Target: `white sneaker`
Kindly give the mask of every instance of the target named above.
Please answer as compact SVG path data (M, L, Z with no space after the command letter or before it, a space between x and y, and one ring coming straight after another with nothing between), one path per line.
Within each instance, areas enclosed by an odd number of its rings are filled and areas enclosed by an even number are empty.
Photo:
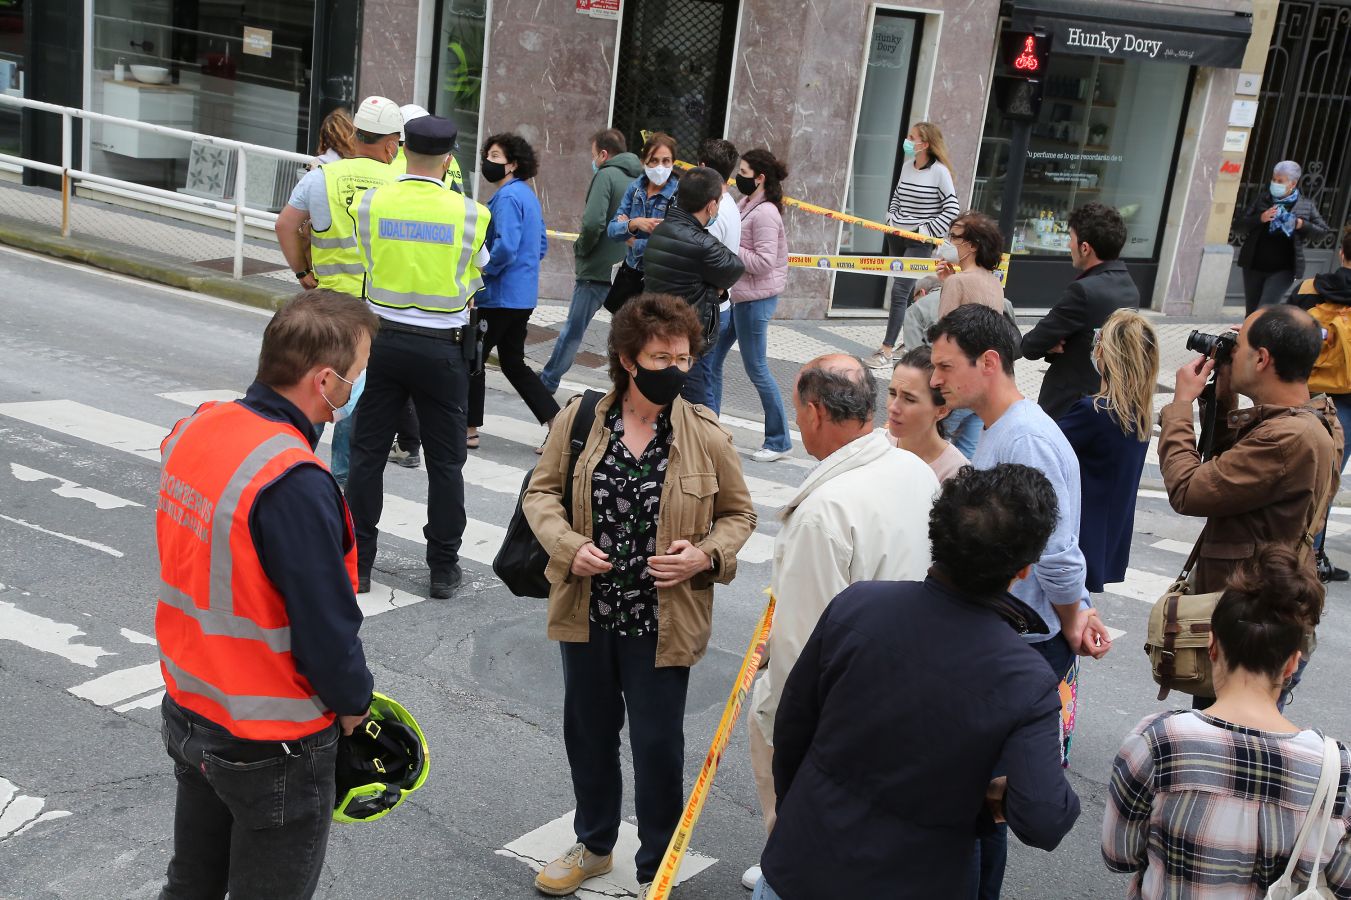
M891 366L893 361L893 354L880 349L878 351L862 360L867 368L877 369L883 369Z
M745 871L741 878L741 882L742 886L749 890L754 890L762 876L761 866L756 864Z
M771 462L781 459L790 455L788 451L778 451L763 447L751 454L751 459L758 462Z

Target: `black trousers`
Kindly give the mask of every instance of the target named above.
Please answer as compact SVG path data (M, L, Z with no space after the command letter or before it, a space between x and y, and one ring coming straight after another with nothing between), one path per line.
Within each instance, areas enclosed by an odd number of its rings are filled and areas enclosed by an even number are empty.
M335 799L335 769L338 728L335 724L311 736L286 743L241 740L204 719L186 711L166 696L162 706L162 736L177 777L173 854L160 900L220 900L228 893L231 900L297 900L314 896L323 866Z
M420 426L425 467L428 474L428 522L424 530L427 546L427 562L434 575L456 567L466 522L462 468L466 457L466 402L468 387L467 367L460 345L447 339L382 328L372 344L365 390L359 401L346 494L353 519L358 547L358 570L369 574L377 553L378 525L383 507L383 480L385 464L406 403L411 396Z
M536 372L526 363L524 355L528 321L533 310L525 309L480 308L479 313L487 328L483 336L483 357L485 361L493 348L497 349L499 365L503 373L541 425L551 420L560 409L551 392L545 388ZM469 426L477 428L483 424L486 384L485 372L481 371L470 377Z
M639 883L652 881L683 810L684 716L690 668L686 667L655 667L657 636L623 637L592 623L589 643L561 642L564 680L564 736L577 805L574 821L577 840L599 855L611 854L618 837L623 792L620 759L620 734L627 710L635 780L635 800L640 848L634 859Z
M1289 269L1272 272L1260 271L1245 267L1242 271L1245 299L1245 309L1248 316L1262 306L1273 305L1279 302L1295 281L1294 271Z

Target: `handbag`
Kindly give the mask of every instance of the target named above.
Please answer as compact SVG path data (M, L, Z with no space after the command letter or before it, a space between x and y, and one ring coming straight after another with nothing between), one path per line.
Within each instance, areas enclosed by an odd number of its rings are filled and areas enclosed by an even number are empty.
M1150 658L1153 678L1160 687L1157 699L1164 700L1173 689L1195 696L1214 696L1209 647L1212 615L1223 592L1192 594L1191 573L1199 557L1201 541L1199 537L1177 579L1154 605L1149 616L1145 652Z
M507 527L502 544L493 561L493 572L516 597L548 598L551 586L545 574L550 555L536 537L523 511L522 501L534 472L534 467L525 475L515 508ZM579 407L570 429L570 455L562 502L565 514L570 517L572 506L572 477L581 451L595 419L597 404L604 395L598 391L587 391L579 402Z
M1341 756L1337 741L1324 736L1324 754L1320 776L1311 804L1294 842L1287 866L1281 878L1272 884L1265 895L1266 900L1333 900L1334 895L1328 886L1325 873L1321 869L1328 831L1335 808L1341 771ZM1314 856L1306 889L1297 894L1294 882L1295 869L1312 839Z
M603 304L604 308L612 314L617 313L629 299L643 292L645 284L645 277L642 270L631 267L625 261L620 264Z

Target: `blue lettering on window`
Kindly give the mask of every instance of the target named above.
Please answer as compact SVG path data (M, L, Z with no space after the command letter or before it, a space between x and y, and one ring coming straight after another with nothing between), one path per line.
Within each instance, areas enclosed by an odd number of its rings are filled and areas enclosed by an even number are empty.
M381 239L388 240L444 244L456 244L455 226L450 224L418 221L414 220L380 219L378 232Z

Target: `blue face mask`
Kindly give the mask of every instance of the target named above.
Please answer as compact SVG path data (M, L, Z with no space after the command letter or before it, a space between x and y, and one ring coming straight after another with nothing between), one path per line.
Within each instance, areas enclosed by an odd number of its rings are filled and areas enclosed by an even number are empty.
M1269 185L1269 191L1273 198L1279 199L1284 197L1289 191L1289 187L1283 183L1272 181Z
M599 168L597 164L593 159L591 163L593 172L593 174L597 173Z
M332 421L336 424L350 417L355 410L359 399L364 389L367 371L363 369L355 381L351 382L352 388L348 401L341 407L333 408ZM338 374L339 379L343 377Z
M907 138L903 142L903 153L908 158L913 158L916 156L917 150L914 142Z
M712 228L718 218L718 214L713 214L715 215L711 216L705 228Z

